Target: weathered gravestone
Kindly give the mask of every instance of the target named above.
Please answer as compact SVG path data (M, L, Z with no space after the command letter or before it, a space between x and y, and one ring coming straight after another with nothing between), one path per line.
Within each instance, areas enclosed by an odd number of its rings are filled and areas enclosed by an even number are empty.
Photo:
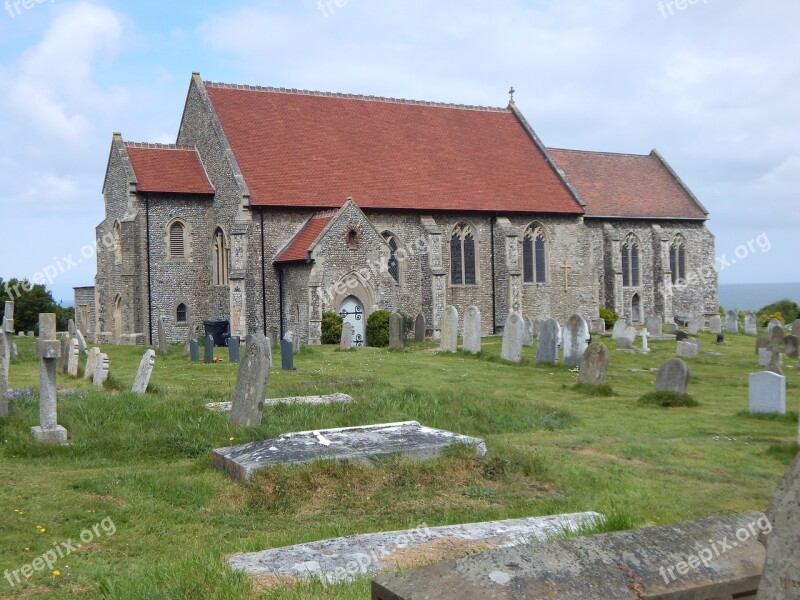
M85 338L80 329L76 329L75 336L78 342L79 348L80 353L86 354L88 350Z
M424 315L420 312L415 319L415 342L421 343L425 341L427 325Z
M340 341L340 350L349 350L353 347L354 327L350 322L345 322L342 326L342 331Z
M678 341L677 344L676 353L679 357L684 358L692 359L698 356L700 347L699 344L692 341Z
M772 347L780 351L783 351L785 335L782 327L774 327L770 332L770 339Z
M522 316L515 311L508 315L506 320L503 334L501 356L505 360L516 363L520 363L523 342L524 330L524 322Z
M155 365L156 353L151 349L145 352L139 366L134 383L132 387L132 393L139 394L145 394L147 390L152 373Z
M73 337L68 348L69 354L68 358L67 373L70 377L78 377L79 371L80 349L77 337Z
M667 332L670 334L677 334L679 330L677 324L675 323L668 323L667 326Z
M761 349L769 348L771 343L771 339L764 337L757 337L756 341L755 348L756 355L759 355Z
M771 527L769 531L762 530L762 539L766 545L766 562L758 590L758 600L800 600L800 541L800 454L798 454L777 488L767 512Z
M798 343L800 340L798 336L792 335L787 335L784 339L784 352L787 357L794 358L798 358Z
M616 340L620 338L626 337L626 330L627 326L626 322L620 319L616 321L612 331L612 339Z
M689 321L687 325L687 333L691 335L695 335L699 332L702 327L700 320L696 317L692 317Z
M757 328L757 317L751 312L747 312L744 317L744 329L746 335L757 336L758 333Z
M579 382L586 385L599 385L605 382L609 360L609 352L605 345L600 343L591 343L584 353L580 365Z
M101 351L99 348L95 347L90 350L86 361L84 375L84 379L89 379L93 380L97 364L97 361L100 355Z
M389 349L400 349L404 347L404 327L403 318L399 313L392 312L389 319Z
M774 350L771 351L770 362L766 365L765 370L770 371L779 375L783 375L783 371L782 367L783 363L783 354Z
M470 306L465 313L463 331L463 351L475 354L481 352L481 314L479 309L474 306Z
M564 364L570 366L575 366L579 365L588 345L589 335L589 329L588 324L582 316L576 314L571 316L568 320L563 330L563 342Z
M248 345L244 359L240 365L232 403L230 421L235 425L243 427L258 426L261 422L269 375L269 342L265 336L258 334ZM291 350L287 355L292 356Z
M93 385L98 388L102 388L109 377L110 365L109 357L104 353L100 353L97 359L95 370L93 377Z
M791 331L792 335L794 335L800 338L800 319L794 321L791 327Z
M189 342L189 354L191 362L199 362L200 356L199 341L196 339L191 339Z
M238 364L240 360L240 338L237 336L233 336L228 339L229 363L234 364Z
M290 330L281 341L281 348L282 370L289 371L294 371L293 358L293 352L294 345L293 341L294 335Z
M198 327L196 322L191 322L187 330L186 340L184 346L184 352L187 356L191 356L191 341L196 339L197 335Z
M292 350L293 354L299 354L302 349L302 338L299 332L294 332L292 339Z
M642 344L641 353L646 354L650 352L648 344L648 340L650 336L649 330L645 329L641 332Z
M76 327L75 323L73 319L69 319L68 322L68 328L67 330L70 337L70 338L74 338L75 336Z
M783 324L778 319L773 319L768 322L767 327L768 337L772 338L774 330L779 329L781 334L781 338L784 335L783 330Z
M534 328L532 320L528 316L523 316L524 329L523 332L523 346L531 347L533 346L534 332Z
M165 326L165 321L163 316L157 319L158 353L165 356L168 352L168 346L166 337Z
M601 335L606 333L606 323L602 318L594 319L594 332Z
M67 440L67 429L57 424L57 386L56 381L58 361L61 351L61 344L56 338L56 315L51 313L41 313L39 317L39 338L37 342L37 352L39 356L40 387L39 391L40 407L40 422L39 426L31 428L31 434L34 440L42 443L55 444L65 444Z
M714 315L709 321L709 326L711 333L718 334L722 334L722 318L718 315Z
M558 323L553 319L549 319L543 323L538 336L536 358L536 363L541 363L556 364L558 357Z
M759 348L758 353L759 365L763 367L767 367L770 363L772 359L772 350L768 347L764 348Z
M214 360L214 350L215 344L213 335L209 334L205 336L204 356L204 360L205 364L213 364Z
M674 358L666 362L659 371L656 382L655 388L656 392L672 392L680 394L686 394L690 372L688 365L682 359Z
M13 356L14 314L14 301L5 301L4 317L0 327L0 418L8 418L9 414L8 381L11 360Z
M63 374L67 374L71 345L71 338L67 332L65 332L60 334L60 353L58 365L58 371Z
M646 328L650 335L653 336L660 335L662 332L663 322L663 318L659 315L651 315L646 318Z
M725 329L727 333L731 333L738 334L739 330L738 313L733 310L728 310L726 313L726 322Z
M457 342L459 318L457 309L452 305L446 307L442 319L440 346L440 351L445 352L456 352L458 348Z
M27 337L33 338L36 337L34 331L28 331L27 333Z
M762 372L750 374L749 379L749 409L750 413L773 413L786 414L786 379L781 375L768 371L762 371Z

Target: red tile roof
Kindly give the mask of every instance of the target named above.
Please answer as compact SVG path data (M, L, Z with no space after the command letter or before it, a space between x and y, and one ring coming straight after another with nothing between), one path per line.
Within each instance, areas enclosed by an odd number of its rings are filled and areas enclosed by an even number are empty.
M256 206L339 207L345 198L352 196L361 208L525 212L582 214L583 210L510 109L482 108L400 100L207 83L204 84L251 194L251 203Z
M707 213L690 191L680 181L671 169L655 151L648 155L636 155L557 149L547 150L586 204L586 217L706 219Z
M137 192L213 195L214 191L195 148L183 146L126 142L125 146L137 180Z
M333 216L315 216L308 220L289 243L278 253L273 262L280 263L293 262L307 259L311 246L331 221Z

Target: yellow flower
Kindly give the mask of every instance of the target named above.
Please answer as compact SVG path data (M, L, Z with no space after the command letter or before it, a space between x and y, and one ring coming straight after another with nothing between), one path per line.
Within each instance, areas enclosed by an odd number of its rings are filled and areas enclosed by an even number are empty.
M55 577L59 577L60 576L60 572L61 571L56 570L52 571L52 575Z
M234 437L230 437L229 440L230 441L234 441L235 439Z
M30 547L25 547L24 550L25 552L29 552L30 551Z

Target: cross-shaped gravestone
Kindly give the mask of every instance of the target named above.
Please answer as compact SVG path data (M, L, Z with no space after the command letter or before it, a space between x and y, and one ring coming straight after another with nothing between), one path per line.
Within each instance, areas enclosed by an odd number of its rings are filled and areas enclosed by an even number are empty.
M8 380L10 365L13 356L14 302L8 300L5 304L4 320L0 325L0 418L8 418L9 414L8 405Z
M39 356L40 374L40 425L31 429L32 438L39 442L53 444L65 444L67 440L67 430L57 423L57 392L56 381L57 363L61 353L61 343L56 338L56 315L51 313L41 313L39 317L39 338L37 342L37 352Z
M650 352L648 344L648 339L650 336L650 332L646 329L644 329L641 334L642 341L642 345L641 352L644 353L648 353Z

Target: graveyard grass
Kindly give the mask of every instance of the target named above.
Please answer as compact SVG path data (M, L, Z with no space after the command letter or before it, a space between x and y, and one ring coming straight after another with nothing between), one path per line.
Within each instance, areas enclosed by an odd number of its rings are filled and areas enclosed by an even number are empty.
M57 577L48 570L13 588L0 578L0 598L185 598L368 599L369 579L346 585L302 584L274 588L276 581L250 579L227 568L224 556L351 534L581 511L598 511L611 517L610 528L660 524L766 508L778 481L796 453L797 413L782 417L748 415L748 373L756 371L755 338L728 334L724 345L715 345L711 334L701 334L704 351L692 361L689 391L700 404L689 409L639 405L640 397L654 388L656 368L674 355L675 342L652 340L650 355L617 352L607 337L611 357L607 382L615 395L601 398L574 388L578 374L564 366L534 365L535 348L524 348L521 365L500 360L501 338L484 338L482 355L438 354L433 343L410 344L403 350L367 349L341 351L332 346L305 348L294 360L299 372L271 371L268 397L344 392L356 398L353 405L310 407L268 406L261 427L237 430L224 415L205 411L205 402L230 400L236 377L235 364L190 364L179 345L157 358L149 392L144 397L129 394L144 347L104 347L111 360L110 392L98 393L86 381L59 375L58 422L68 429L71 445L65 448L38 447L30 440L29 429L39 421L36 395L11 400L12 418L0 422L0 525L0 572L21 568L59 542L77 539L82 531L110 516L117 529L56 563ZM489 455L481 463L457 447L445 458L421 464L390 457L371 468L330 462L268 471L241 487L210 466L209 450L295 431L407 420L486 439ZM11 365L10 386L16 390L38 386L38 365L32 340L15 338L21 356ZM800 373L785 361L789 408L796 411L800 394Z

